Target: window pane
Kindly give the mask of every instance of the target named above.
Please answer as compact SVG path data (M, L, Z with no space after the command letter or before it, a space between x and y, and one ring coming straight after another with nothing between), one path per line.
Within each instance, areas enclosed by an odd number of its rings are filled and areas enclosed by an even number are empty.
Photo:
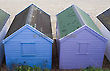
M86 54L88 51L87 52L88 48L88 44L86 43L80 43L79 46L79 53Z
M22 43L22 55L24 56L35 55L35 44L33 43Z

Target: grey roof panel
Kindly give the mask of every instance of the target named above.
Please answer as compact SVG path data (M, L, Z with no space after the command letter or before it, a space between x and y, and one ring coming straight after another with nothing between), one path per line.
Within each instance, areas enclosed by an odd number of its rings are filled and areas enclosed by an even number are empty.
M33 8L34 10L33 11L32 18L30 24L34 27L41 32L45 34L51 38L52 38L52 33L51 24L51 20L49 15L48 15L44 12L39 9L37 9L34 5Z
M101 14L97 16L97 17L108 30L110 31L110 8Z
M16 16L13 21L5 38L7 37L22 27L26 24L29 24L35 28L49 37L52 38L52 34L51 23L50 16L46 13L34 5L33 4L31 5L17 15Z
M29 9L30 8L27 8L21 12L17 15L15 17L6 35L5 38L12 34L26 24L25 23L28 13Z

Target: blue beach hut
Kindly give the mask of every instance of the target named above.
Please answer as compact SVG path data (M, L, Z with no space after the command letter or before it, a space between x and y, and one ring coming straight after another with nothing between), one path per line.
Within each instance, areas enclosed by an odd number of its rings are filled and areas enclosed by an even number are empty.
M20 64L32 66L34 65L38 66L42 68L46 68L51 69L52 59L52 44L53 42L52 37L52 33L50 17L49 15L34 5L33 4L31 5L17 15L16 16L12 23L6 36L4 40L3 40L5 51L6 63L7 67L12 67L13 64Z

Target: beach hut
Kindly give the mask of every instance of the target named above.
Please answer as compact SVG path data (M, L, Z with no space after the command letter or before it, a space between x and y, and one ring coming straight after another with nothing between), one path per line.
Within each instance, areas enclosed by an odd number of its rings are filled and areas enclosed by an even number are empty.
M6 36L3 34L7 33L3 30L6 29L6 27L5 29L6 23L10 15L4 11L0 9L0 41Z
M110 7L109 9L98 15L97 17L99 20L100 22L101 20L102 25L101 23L100 29L104 36L105 37L108 39L107 47L105 53L105 54L109 61L110 61L110 35L109 37L110 33Z
M52 33L50 17L49 15L34 5L33 4L31 5L21 12L15 16L15 18L12 23L6 36L4 40L3 41L5 50L6 62L7 67L12 67L12 65L16 65L19 64L32 66L35 65L42 68L46 68L51 69L52 59L52 44L53 42L52 37Z
M0 67L1 65L3 60L4 54L3 47L1 42L5 36L7 31L6 25L8 25L6 23L10 15L2 10L0 8Z
M93 22L89 15L79 8L77 6L73 5L72 6L66 9L65 10L58 14L57 15L57 46L59 50L59 68L62 69L76 69L85 68L90 66L97 67L102 67L104 55L105 50L107 41L103 36L97 27Z

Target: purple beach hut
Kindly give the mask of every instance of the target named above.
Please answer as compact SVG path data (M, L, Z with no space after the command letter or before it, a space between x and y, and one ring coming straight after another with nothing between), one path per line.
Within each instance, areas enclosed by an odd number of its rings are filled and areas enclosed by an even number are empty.
M59 68L62 69L76 69L85 68L90 66L97 67L102 67L104 56L104 54L107 42L107 39L105 39L98 28L94 23L88 14L81 10L81 9L74 5L72 5L72 6L61 12L62 13L57 14L57 28L56 26L57 30L57 47L59 51Z

